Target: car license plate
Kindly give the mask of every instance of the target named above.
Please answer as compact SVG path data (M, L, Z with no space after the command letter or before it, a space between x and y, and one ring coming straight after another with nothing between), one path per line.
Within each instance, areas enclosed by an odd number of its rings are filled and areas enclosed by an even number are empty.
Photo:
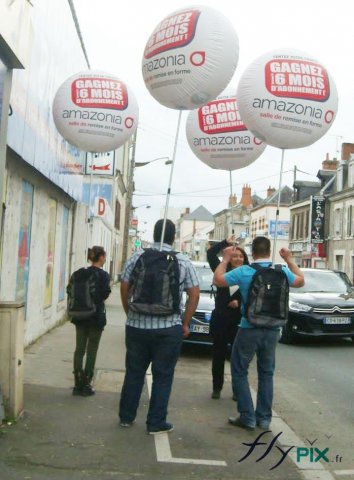
M209 334L209 325L191 325L190 328L190 332L197 333Z
M336 325L351 324L351 318L349 317L328 317L324 318L324 324L329 325Z

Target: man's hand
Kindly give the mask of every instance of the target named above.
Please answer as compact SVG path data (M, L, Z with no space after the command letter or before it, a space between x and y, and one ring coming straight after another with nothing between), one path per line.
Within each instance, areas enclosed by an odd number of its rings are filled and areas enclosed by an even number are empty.
M234 246L235 244L236 238L235 240L235 235L234 235L230 236L230 237L226 239L227 244L230 246Z
M189 326L184 324L182 325L183 333L183 337L186 338L189 336L190 332Z
M233 301L229 302L228 307L233 309L237 309L239 306L239 302L236 300L231 300Z
M236 250L234 246L230 246L223 250L222 254L223 260L224 262L229 263L234 255Z
M287 263L292 260L292 255L289 249L285 248L282 248L279 252L280 255L284 260Z
M303 286L304 284L304 276L302 272L293 259L292 255L289 249L285 248L282 248L279 252L280 255L284 260L287 264L291 272L295 274L295 279L291 286L295 288L299 288Z

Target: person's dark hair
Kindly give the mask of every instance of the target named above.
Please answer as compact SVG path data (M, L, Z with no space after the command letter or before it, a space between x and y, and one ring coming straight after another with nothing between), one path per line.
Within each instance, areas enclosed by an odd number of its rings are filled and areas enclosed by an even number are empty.
M243 256L243 265L247 265L251 264L249 262L248 256L244 249L238 246L236 246L235 249L239 251L240 251ZM230 271L234 269L235 267L234 268L230 262L227 266L227 271Z
M249 265L249 261L248 256L244 249L240 247L238 247L237 245L236 250L239 250L242 254L244 259L243 264L244 265Z
M175 235L176 231L175 225L171 220L167 219L163 242L167 244L172 245L175 239ZM154 232L153 234L154 242L160 242L161 240L163 224L163 219L159 219L156 223L154 227Z
M259 258L266 258L270 256L271 250L271 244L269 239L263 236L259 236L254 239L252 243L252 254L253 256L257 256Z
M93 246L92 248L88 248L88 254L87 256L88 260L89 260L94 263L98 261L101 256L106 256L106 253L103 247L101 246Z

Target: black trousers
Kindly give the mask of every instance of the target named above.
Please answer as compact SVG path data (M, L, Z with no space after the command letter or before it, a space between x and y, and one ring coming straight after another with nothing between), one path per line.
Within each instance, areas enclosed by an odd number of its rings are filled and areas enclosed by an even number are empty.
M86 353L86 359L84 373L91 379L93 376L97 353L102 333L102 329L84 325L76 325L76 347L74 355L74 372L81 372L83 368L83 360Z
M232 347L237 331L237 325L230 325L230 326L217 330L213 332L213 348L212 367L213 389L215 391L221 391L223 387L224 381L224 367L228 349L229 343Z

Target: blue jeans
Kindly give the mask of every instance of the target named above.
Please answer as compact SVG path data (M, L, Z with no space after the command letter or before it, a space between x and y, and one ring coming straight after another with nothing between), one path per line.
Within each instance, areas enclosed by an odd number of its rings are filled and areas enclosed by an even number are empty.
M241 421L246 425L253 427L259 422L266 426L271 422L272 414L273 388L273 375L275 367L275 352L279 336L279 331L265 328L239 328L232 350L231 363L231 368L233 388L234 392L237 392L237 407L240 414ZM258 386L256 411L254 408L248 381L248 371L249 365L256 353L257 358Z
M122 422L131 422L135 419L144 383L146 372L151 362L152 377L153 381L147 421L147 428L160 428L166 423L167 409L173 381L175 367L180 353L183 337L181 324L170 328L149 330L126 326L126 372L120 400L119 417Z

